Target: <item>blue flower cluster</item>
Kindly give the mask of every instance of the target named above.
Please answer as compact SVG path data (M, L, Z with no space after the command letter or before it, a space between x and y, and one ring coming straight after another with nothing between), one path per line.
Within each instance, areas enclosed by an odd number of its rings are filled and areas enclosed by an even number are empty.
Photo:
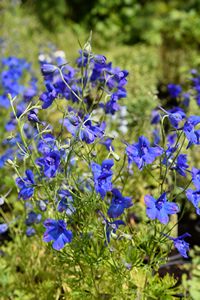
M15 99L14 106L15 104L15 114L11 112L9 121L5 125L5 132L13 132L16 128L17 122L16 117L19 118L24 112L26 108L32 99L36 96L38 91L37 84L37 80L34 75L30 64L26 60L13 57L9 57L1 59L0 67L1 71L0 80L0 86L2 93L0 96L0 106L6 109L10 108L10 101L8 98L8 94ZM4 147L5 152L0 156L0 169L4 166L6 161L13 158L17 151L20 156L21 152L18 148L17 144L21 142L21 137L18 132L16 135L9 139L5 138L2 143ZM23 130L24 133L27 138L31 138L36 132L35 128L28 127L30 126L25 122ZM1 118L6 118L7 110L1 110ZM25 84L23 81L25 76L29 78L29 82Z
M123 214L133 205L132 197L127 196L126 180L131 180L132 175L130 169L134 164L139 171L144 171L141 178L149 172L158 185L159 192L155 192L156 197L150 195L154 190L144 197L147 217L151 220L156 220L153 225L158 221L166 226L170 220L170 216L179 213L182 204L178 202L178 195L185 192L188 199L196 209L197 214L200 214L200 170L194 167L190 169L187 153L181 152L200 144L200 131L197 127L200 123L200 116L187 116L190 94L183 93L183 89L180 85L168 84L168 91L171 98L180 102L180 107L163 108L159 107L153 110L152 114L153 136L154 140L152 143L147 130L147 137L138 135L138 141L131 144L120 141L120 147L125 148L120 156L114 152L113 137L108 134L109 128L107 119L120 110L119 100L126 97L126 87L128 71L115 67L102 55L95 55L90 51L82 49L76 63L76 69L70 66L63 55L46 56L41 54L39 59L46 89L41 93L39 98L43 111L52 106L55 102L63 114L54 127L41 121L38 114L39 107L29 103L37 93L36 79L32 76L27 88L21 84L21 79L25 71L30 72L30 65L23 61L12 57L1 61L5 69L0 77L4 92L0 99L0 105L8 108L7 97L8 92L13 97L20 95L22 100L17 102L6 126L6 130L13 133L18 125L19 132L13 137L3 142L10 146L7 152L2 155L0 161L0 168L8 159L12 160L14 152L17 159L24 158L25 164L25 175L20 176L20 168L12 161L14 168L19 171L16 183L18 190L18 197L24 200L26 235L30 237L37 233L37 228L42 221L45 228L43 242L52 242L53 249L60 250L67 244L72 242L74 236L79 238L83 236L82 227L83 220L78 223L83 210L87 211L88 203L92 203L94 210L103 220L107 245L120 233L119 226L126 225ZM176 189L169 184L169 176L182 177L192 176L192 181L196 189L182 188L181 193L176 195ZM178 237L170 237L165 234L173 243L183 257L187 257L189 245L183 238L191 236L187 233ZM199 77L195 75L192 81L197 94L199 83ZM2 223L0 227L1 234L8 229L8 224ZM124 162L120 168L120 163L114 164L114 159L118 162L124 154ZM21 117L23 121L21 125L18 121ZM196 96L198 105L200 97Z
M118 68L113 68L111 63L107 63L105 57L101 55L95 55L85 50L80 52L80 56L77 60L77 68L75 69L62 61L62 65L56 66L52 64L47 64L45 60L41 62L41 70L43 75L44 75L46 87L46 91L41 94L40 99L43 102L42 107L45 109L52 105L55 99L63 99L70 100L73 102L78 102L82 99L88 109L98 106L102 107L105 111L106 114L113 114L120 109L119 100L126 97L126 91L125 87L127 80L128 72L125 70L121 70ZM108 101L106 103L101 101L104 92L107 96ZM96 90L96 94L95 99L91 102L93 98L94 90Z

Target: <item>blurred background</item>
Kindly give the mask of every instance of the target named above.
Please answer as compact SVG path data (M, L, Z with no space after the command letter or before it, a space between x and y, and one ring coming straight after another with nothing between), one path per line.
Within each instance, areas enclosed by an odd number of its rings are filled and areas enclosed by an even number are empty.
M70 55L73 49L79 47L78 42L83 43L91 30L93 31L93 44L95 48L106 50L114 55L123 56L126 52L130 63L137 56L136 62L143 64L145 62L150 68L153 73L157 68L161 73L160 81L179 80L180 73L186 69L188 65L199 65L200 61L198 57L198 52L200 44L200 1L198 0L125 0L92 0L88 1L80 0L41 0L0 0L1 28L1 43L5 42L9 46L10 50L18 52L20 43L23 42L25 53L30 56L34 49L32 47L37 45L41 46L48 41L63 49Z
M130 71L128 90L132 99L131 103L139 113L144 114L144 104L153 109L152 103L156 93L161 98L165 96L166 86L169 82L181 83L190 69L197 68L200 64L199 50L200 46L200 0L194 0L109 0L95 0L88 1L76 0L0 0L1 34L0 38L2 56L13 55L24 58L33 63L39 71L38 62L38 54L52 47L64 51L70 64L77 55L80 45L84 44L92 29L93 35L93 49L96 53L106 55L108 60ZM136 103L140 103L139 107Z

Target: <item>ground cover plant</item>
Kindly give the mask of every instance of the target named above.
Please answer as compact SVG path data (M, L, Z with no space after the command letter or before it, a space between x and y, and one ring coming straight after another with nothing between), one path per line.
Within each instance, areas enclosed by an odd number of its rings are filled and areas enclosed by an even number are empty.
M0 228L2 236L8 233L8 240L2 248L2 298L29 299L138 299L173 299L180 296L188 298L187 288L184 295L174 276L159 277L158 270L167 263L172 249L177 249L179 257L188 258L190 229L177 236L177 225L185 210L192 210L199 214L199 171L195 156L199 142L199 133L198 126L200 119L199 115L190 115L190 105L199 105L199 74L195 69L190 72L190 81L182 87L171 82L168 86L168 101L161 106L157 104L152 113L152 117L144 122L149 126L140 128L136 125L134 134L127 122L130 116L122 100L127 97L126 88L129 72L116 67L103 56L93 53L90 38L80 51L74 67L69 65L63 52L54 52L40 55L39 60L44 83L42 90L38 90L36 79L29 63L24 60L13 57L2 58L1 84L2 88L1 106L5 113L9 110L9 120L5 125L4 152L1 156L1 166L8 169L13 178L4 185L0 204L5 206L1 211L2 215ZM167 108L171 100L178 105L172 108ZM15 190L10 184L14 178ZM18 201L15 196L16 189L18 193Z

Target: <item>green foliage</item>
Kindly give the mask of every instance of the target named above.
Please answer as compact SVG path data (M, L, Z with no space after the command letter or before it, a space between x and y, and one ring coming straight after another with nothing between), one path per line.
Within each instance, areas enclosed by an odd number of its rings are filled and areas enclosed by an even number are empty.
M186 269L189 274L190 275L184 275L183 278L183 285L185 289L185 293L189 293L190 298L186 298L188 299L197 300L200 298L200 288L199 284L200 280L200 247L196 246L195 247L194 249L190 251L190 254L192 258L192 263L188 265L187 265L183 268Z

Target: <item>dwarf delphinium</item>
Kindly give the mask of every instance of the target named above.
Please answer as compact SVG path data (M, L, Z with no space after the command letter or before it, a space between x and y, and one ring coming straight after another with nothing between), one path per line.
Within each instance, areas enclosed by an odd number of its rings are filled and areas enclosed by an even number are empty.
M38 151L43 154L43 157L39 158L36 160L36 164L40 167L45 176L49 178L55 177L57 171L58 171L61 161L61 157L62 151L59 151L56 142L55 138L50 134L46 134L39 140L38 145Z
M126 225L124 221L120 220L116 220L111 222L109 221L108 220L101 211L98 211L98 213L103 219L103 223L105 224L106 240L106 244L109 243L110 243L112 234L116 235L117 230L121 224L122 225L124 226Z
M52 151L58 151L58 147L57 146L55 137L52 134L48 133L47 134L43 134L41 138L38 142L37 147L38 151L42 154L46 154Z
M100 194L103 199L105 198L107 192L112 190L112 176L113 172L111 170L112 166L113 168L114 163L112 159L106 159L108 160L104 160L101 165L98 164L94 162L91 163L91 167L93 175L94 183L96 192Z
M3 223L1 224L0 225L0 234L1 234L5 233L8 229L9 228L8 225L9 224Z
M183 132L184 132L189 143L188 144L187 148L188 148L193 144L199 144L200 140L200 130L196 130L195 127L197 125L200 123L200 116L190 116L186 121L183 127Z
M68 117L68 118L64 120L64 124L69 132L75 137L79 138L80 140L85 142L89 144L93 143L97 138L101 138L103 136L106 124L104 123L106 122L100 123L102 124L93 125L91 120L90 120L88 115L87 114L82 122L79 116L77 116L73 115Z
M130 172L130 167L133 162L141 172L148 165L154 165L144 171L144 176L151 171L155 180L151 187L148 180L144 180L147 187L155 190L158 186L161 196L157 199L149 195L145 196L146 214L152 220L158 219L161 223L148 221L147 232L151 234L152 230L156 228L156 234L149 239L148 248L152 249L157 241L158 230L171 231L168 225L171 215L179 213L179 207L177 203L168 201L167 197L168 191L176 200L176 189L172 190L168 179L170 175L176 176L174 169L182 176L189 174L186 154L181 153L182 146L181 141L183 128L181 124L185 118L185 113L179 109L169 109L165 111L171 124L172 135L168 140L168 147L163 141L162 130L157 134L154 144L150 144L149 140L141 135L138 142L126 146L124 160L121 164L121 153L115 155L112 144L113 138L109 135L109 118L105 114L114 114L119 109L119 99L126 96L125 88L128 72L112 67L103 56L97 56L88 51L83 50L77 62L78 68L74 69L68 65L63 65L62 59L57 63L50 59L41 63L41 68L47 89L40 97L43 108L45 109L51 106L55 100L59 108L59 112L63 110L63 117L59 124L63 124L55 128L44 128L35 109L31 107L25 117L28 115L29 125L40 129L34 137L33 146L30 151L31 159L31 169L34 169L35 179L28 169L25 177L16 179L19 190L19 196L25 200L31 199L32 207L26 208L26 235L30 237L36 234L43 219L45 229L43 241L48 243L52 242L53 249L61 250L69 243L67 251L70 257L75 257L79 252L84 265L93 255L92 251L98 245L98 252L95 256L95 263L108 258L110 265L109 249L117 266L116 256L121 263L129 251L141 255L141 246L137 244L140 234L135 238L131 226L125 227L127 209L134 210L132 198L125 196L127 191L126 178L130 189L131 196L136 196L132 184L137 177ZM184 240L185 235L175 238L169 237L183 256L187 254L189 246ZM163 127L162 113L157 112L152 122L157 124L161 121ZM119 247L105 248L113 241L118 239ZM98 218L94 218L97 210L104 222L104 231ZM113 157L117 161L115 167L116 173L112 182L114 161L108 157ZM136 260L137 267L144 266L143 258ZM127 122L120 122L125 125L121 132L125 133ZM144 248L142 252L147 256L149 250ZM76 259L72 259L73 266L76 270ZM56 99L65 99L71 103L63 101L59 103ZM76 160L75 168L71 162L72 158ZM138 230L145 227L145 223L138 226ZM106 241L98 239L105 234ZM155 255L153 263L157 263L157 252ZM89 236L88 243L84 240L84 236ZM132 266L135 264L135 256L133 256ZM152 266L152 261L150 257L148 265ZM116 181L118 188L112 188ZM176 91L175 98L181 96ZM157 249L163 250L161 243ZM107 130L105 135L105 124L107 124ZM160 158L157 162L153 164L156 158ZM128 158L128 169L127 167L126 154ZM90 267L95 265L89 261ZM23 202L28 205L28 200ZM28 160L24 161L28 166ZM78 245L84 245L82 249ZM126 237L127 243L123 242ZM138 204L136 199L136 210ZM159 142L162 147L158 146ZM104 94L105 98L100 94ZM100 113L96 113L98 109Z
M186 195L189 201L193 204L196 209L196 212L199 216L200 214L200 188L199 190L195 190L189 189L186 191Z
M27 226L26 232L26 236L29 237L34 236L36 233L36 231L33 227L29 226L28 228Z
M10 106L10 102L7 96L9 94L13 97L17 96L18 95L23 95L24 89L26 88L22 85L21 81L23 76L26 71L27 74L29 70L30 72L30 64L27 63L26 60L17 58L15 57L7 57L9 58L4 58L1 60L1 64L3 69L1 73L0 83L1 87L2 85L3 95L0 95L0 106L7 108Z
M28 120L34 124L34 123L43 124L39 119L38 116L38 111L35 109L31 110L28 114Z
M49 63L49 65L44 62L41 63L41 70L44 76L47 90L41 94L40 99L43 103L42 108L48 108L56 98L62 98L68 100L70 100L75 103L83 100L88 110L93 107L93 104L104 108L105 112L113 115L120 107L118 103L119 99L126 97L126 93L125 86L127 82L126 78L129 73L125 70L121 70L118 68L113 68L111 63L106 63L106 58L101 55L93 55L92 53L85 50L80 50L80 56L77 60L77 70L68 65L65 65L58 67ZM101 102L103 92L109 96L107 103ZM91 102L95 88L97 94L94 100ZM100 90L102 96L98 96Z
M146 195L145 198L145 203L147 208L146 211L148 217L153 220L156 219L158 219L161 223L166 224L169 222L169 215L175 214L179 212L179 208L177 204L173 202L170 202L167 200L166 193L164 193L157 199L156 199L150 195Z
M180 97L180 95L182 91L182 87L179 85L178 85L171 83L172 84L168 84L167 89L168 87L168 91L171 97L173 98L177 98L179 95Z
M185 112L183 111L184 110L178 107L175 107L169 110L165 110L164 108L160 107L159 107L161 110L162 111L167 115L165 116L168 116L169 121L174 128L178 130L179 124L186 116ZM151 122L152 124L156 124L155 122L153 123Z
M56 173L57 172L60 165L61 159L60 153L57 151L51 151L51 152L44 154L45 155L41 158L38 158L36 161L37 165L41 168L45 176L49 178L55 177Z
M146 165L153 163L156 158L162 155L163 151L163 149L162 148L158 146L152 147L151 148L150 143L146 137L142 136L138 138L140 139L139 140L138 143L133 144L126 147L126 153L128 157L128 161L130 165L132 163L134 162L141 171Z
M58 203L57 210L60 212L64 212L67 214L65 215L71 216L75 211L76 210L74 206L73 199L71 192L68 191L63 189L58 192L58 194L61 199Z
M116 218L123 214L123 213L125 209L130 207L133 205L132 201L130 197L123 197L121 193L118 189L114 188L113 190L112 188L112 197L111 204L109 208L107 213L110 218Z
M179 124L186 116L184 112L181 108L177 107L174 108L168 111L168 117L170 122L173 127L177 129L179 126Z
M164 153L164 157L162 163L167 166L171 165L171 164L173 161L174 154L177 150L178 149L178 145L174 146L172 146L169 144L167 149L166 149Z
M53 241L52 247L56 250L60 250L64 247L66 243L70 243L72 241L73 235L71 231L69 230L67 230L67 224L62 220L58 220L48 219L44 221L44 225L46 229L45 233L44 234L43 239L45 242L49 242Z
M34 175L32 171L28 169L25 173L26 175L26 177L22 178L18 177L16 180L16 183L19 188L20 188L19 197L20 198L24 198L22 199L26 200L32 197L34 193L34 189L35 185Z
M199 216L200 214L200 170L196 168L193 167L191 172L192 176L192 182L196 188L196 190L188 189L186 191L186 195L189 201L193 204L196 209L196 212Z
M48 83L47 82L46 87L47 91L40 95L40 99L43 103L42 108L45 109L49 107L57 97L58 95L58 93L52 84Z
M34 211L30 211L27 216L26 221L25 220L26 225L31 225L35 223L36 223L36 224L40 222L42 218L42 215L40 214L35 213Z
M200 189L200 170L194 167L193 167L191 172L192 176L192 181L194 185L197 189Z
M6 109L10 107L10 100L8 96L15 97L13 104L15 107L15 114L12 111L10 114L10 119L6 122L5 127L5 136L7 132L15 131L17 122L15 115L16 115L18 119L24 112L27 107L29 102L36 96L38 90L37 87L37 80L34 76L33 70L31 69L31 65L26 60L15 57L9 57L7 58L3 58L1 61L2 72L0 78L0 84L2 92L2 95L0 95L0 105ZM7 153L14 152L12 153L18 155L20 151L18 145L18 144L22 144L21 138L19 134L15 134L17 135L9 139L9 141L5 139L3 142L5 146L5 151L1 157L2 167L5 165ZM29 132L27 130L27 124L24 124L23 132L27 138L30 138ZM6 114L6 111L2 110L2 117L5 118L4 111ZM12 159L13 155L11 153L9 159ZM27 81L30 76L32 77L27 83ZM25 74L26 76L25 83L24 82ZM31 135L33 135L33 131Z
M192 236L188 233L186 233L182 235L177 237L177 238L172 237L168 236L167 236L169 239L173 241L174 245L174 246L184 258L188 258L187 252L189 251L189 243L188 243L184 240L186 237L190 237Z
M186 154L182 154L178 155L178 156L175 162L175 166L171 168L174 169L182 176L186 176L186 172L188 171L189 165L187 163L187 155Z

